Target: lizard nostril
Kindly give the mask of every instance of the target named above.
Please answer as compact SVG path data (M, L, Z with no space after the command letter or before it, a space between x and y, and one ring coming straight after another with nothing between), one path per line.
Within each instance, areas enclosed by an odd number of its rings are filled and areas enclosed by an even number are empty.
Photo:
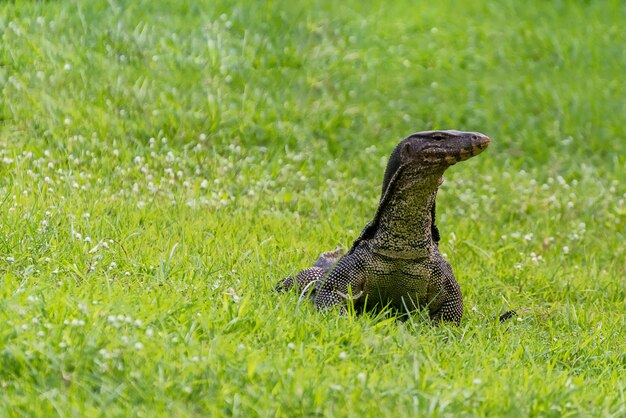
M472 134L471 137L472 142L478 142L478 146L485 147L489 144L490 140L486 135L482 135Z

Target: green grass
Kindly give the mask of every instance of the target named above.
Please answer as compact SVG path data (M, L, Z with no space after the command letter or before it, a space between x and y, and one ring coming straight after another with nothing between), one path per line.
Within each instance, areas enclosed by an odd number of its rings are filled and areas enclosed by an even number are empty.
M478 1L474 2L336 2L112 1L2 2L0 10L0 415L13 416L464 416L626 416L626 240L625 19L623 2ZM483 155L449 169L437 200L442 246L463 289L466 309L461 327L432 327L418 315L404 323L385 317L321 314L295 296L273 294L274 282L310 264L321 251L349 245L375 212L386 158L397 142L411 132L435 128L486 132L494 142ZM513 307L520 317L501 326L491 318Z

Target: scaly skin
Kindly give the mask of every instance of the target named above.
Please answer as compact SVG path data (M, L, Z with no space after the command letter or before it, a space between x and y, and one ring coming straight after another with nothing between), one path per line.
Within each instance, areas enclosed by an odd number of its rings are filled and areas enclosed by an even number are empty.
M367 225L347 253L339 249L322 254L313 266L279 282L277 290L282 291L295 287L301 291L308 291L318 309L345 305L346 299L351 298L359 310L379 309L388 306L400 311L409 313L419 309L427 309L432 322L448 321L459 324L463 313L462 294L448 262L442 258L438 250L439 232L435 223L435 198L445 170L450 166L479 154L489 145L489 138L481 133L453 131L426 131L413 134L401 141L392 152L384 176L382 194L374 219Z

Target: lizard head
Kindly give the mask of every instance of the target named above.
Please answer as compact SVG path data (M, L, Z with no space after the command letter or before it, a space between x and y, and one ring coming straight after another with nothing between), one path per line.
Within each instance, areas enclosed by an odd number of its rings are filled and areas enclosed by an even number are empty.
M481 133L449 130L429 131L418 132L407 137L398 144L390 156L384 177L381 199L395 174L402 167L412 167L418 171L431 168L441 172L445 171L449 166L477 155L489 145L489 138Z
M465 132L450 130L444 130L442 131L429 131L419 132L409 136L399 144L399 149L400 165L417 163L423 166L434 166L447 167L470 158L477 155L487 148L490 140L486 135L475 132Z

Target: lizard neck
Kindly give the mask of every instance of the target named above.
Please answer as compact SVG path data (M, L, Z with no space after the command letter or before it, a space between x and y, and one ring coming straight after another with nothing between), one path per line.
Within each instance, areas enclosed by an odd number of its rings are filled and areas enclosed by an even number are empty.
M427 257L438 248L433 239L432 232L433 219L432 211L438 188L442 181L443 170L431 173L405 173L408 179L396 183L394 191L381 201L378 213L378 228L370 241L370 245L373 251L393 258L416 258Z

